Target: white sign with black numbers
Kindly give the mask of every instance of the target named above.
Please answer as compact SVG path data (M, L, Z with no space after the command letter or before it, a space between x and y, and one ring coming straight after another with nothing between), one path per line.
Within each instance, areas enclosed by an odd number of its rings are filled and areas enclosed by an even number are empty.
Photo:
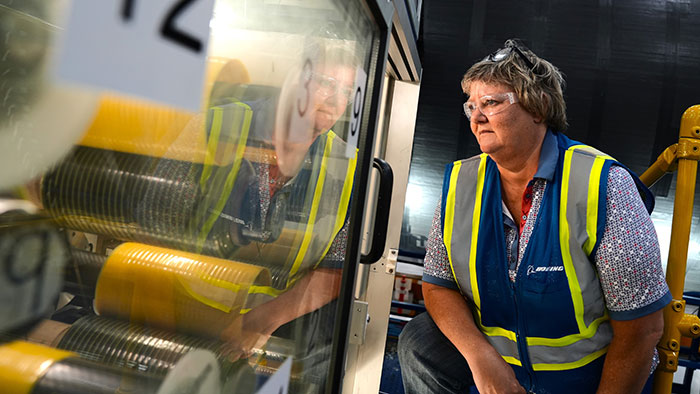
M350 125L347 139L346 156L348 158L354 158L356 154L356 149L361 125L364 101L367 79L367 75L364 69L359 66L356 71L354 94L351 97L352 103L350 117Z
M313 139L314 135L313 129L314 125L314 118L317 105L314 89L314 78L316 77L319 55L319 46L307 43L304 53L303 60L296 83L294 86L293 105L287 138L291 143L305 143ZM293 79L296 73L291 73Z
M58 59L58 78L66 81L104 88L138 96L188 110L199 111L202 95L209 31L209 23L212 16L214 0L73 0L71 13Z

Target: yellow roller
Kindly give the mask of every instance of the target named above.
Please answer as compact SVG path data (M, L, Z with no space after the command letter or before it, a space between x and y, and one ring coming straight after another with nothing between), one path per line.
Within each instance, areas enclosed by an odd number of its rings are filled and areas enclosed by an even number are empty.
M0 391L4 394L30 394L35 384L44 374L52 364L68 357L77 357L74 353L28 342L20 341L14 341L0 346Z
M250 307L247 303L250 286L270 286L270 275L267 269L253 265L135 243L125 243L116 248L104 264L95 290L95 309L99 314L113 316L168 329L216 337L238 317L241 309Z
M205 115L175 109L143 100L134 99L112 94L106 94L101 97L98 110L79 145L123 152L192 162L203 163L206 151L206 136L204 132ZM215 82L223 82L229 84L244 84L250 82L250 77L244 65L237 60L210 59L204 88L205 98L209 96Z

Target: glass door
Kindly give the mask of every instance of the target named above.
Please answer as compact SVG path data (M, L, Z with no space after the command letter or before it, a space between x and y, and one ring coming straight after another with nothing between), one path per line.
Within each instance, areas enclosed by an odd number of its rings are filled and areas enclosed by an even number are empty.
M346 327L351 294L344 289L353 280L359 242L362 209L376 117L376 104L386 53L386 27L377 23L378 6L359 1L327 0L218 0L213 2L203 83L190 94L203 96L197 112L119 89L67 84L54 77L56 65L49 60L59 47L70 9L81 3L0 0L0 33L11 39L6 50L14 64L0 66L4 96L18 99L15 103L4 102L6 117L0 125L1 153L25 159L13 161L19 171L3 171L0 187L0 255L8 268L0 281L15 283L16 292L0 292L6 323L0 325L0 352L7 359L33 358L36 367L30 372L16 370L15 362L0 362L0 381L26 375L16 392L88 392L99 386L102 391L256 393L276 372L289 374L289 392L309 393L334 391L341 373ZM25 261L41 261L40 275L31 276L39 300L14 309L9 306L21 297L14 270L32 272ZM170 1L170 20L182 16L169 33L186 42L186 2ZM138 1L113 2L119 18L128 19L143 9ZM41 141L60 132L57 144ZM179 65L165 65L155 74Z

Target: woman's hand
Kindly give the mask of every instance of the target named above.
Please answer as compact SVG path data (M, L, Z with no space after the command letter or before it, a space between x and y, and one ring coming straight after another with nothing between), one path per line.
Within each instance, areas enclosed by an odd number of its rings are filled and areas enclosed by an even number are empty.
M470 366L475 384L480 394L526 394L525 390L520 384L516 378L514 371L512 369L495 350L491 349L477 356Z
M232 362L242 358L246 358L253 354L254 349L261 349L269 339L271 335L279 325L270 316L252 311L247 314L240 317L233 321L221 334L221 338L224 342L220 349L221 354Z
M516 379L514 371L487 340L482 332L477 328L469 306L461 294L455 290L424 282L423 287L423 293L427 310L443 334L455 345L467 362L471 370L474 381L481 394L526 394L525 390Z
M251 332L244 332L239 336L230 340L225 342L220 349L221 354L226 357L227 361L233 362L239 359L248 358L254 353L254 349L262 348L270 337L270 334L266 334Z
M235 318L219 336L225 343L220 350L232 361L250 356L255 348L259 349L265 344L275 330L281 326L305 314L318 309L337 297L340 287L340 281L342 277L342 269L318 268L305 275L288 290L272 300L257 306L242 316Z

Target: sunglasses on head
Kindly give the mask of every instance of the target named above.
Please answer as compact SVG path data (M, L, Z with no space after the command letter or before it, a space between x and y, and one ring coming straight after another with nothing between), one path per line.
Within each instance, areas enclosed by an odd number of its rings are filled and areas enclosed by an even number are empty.
M519 57L532 72L535 66L533 62L523 53L530 50L517 39L510 39L505 42L504 47L497 50L484 58L483 60L487 60L493 62L499 62L505 59L514 51Z

